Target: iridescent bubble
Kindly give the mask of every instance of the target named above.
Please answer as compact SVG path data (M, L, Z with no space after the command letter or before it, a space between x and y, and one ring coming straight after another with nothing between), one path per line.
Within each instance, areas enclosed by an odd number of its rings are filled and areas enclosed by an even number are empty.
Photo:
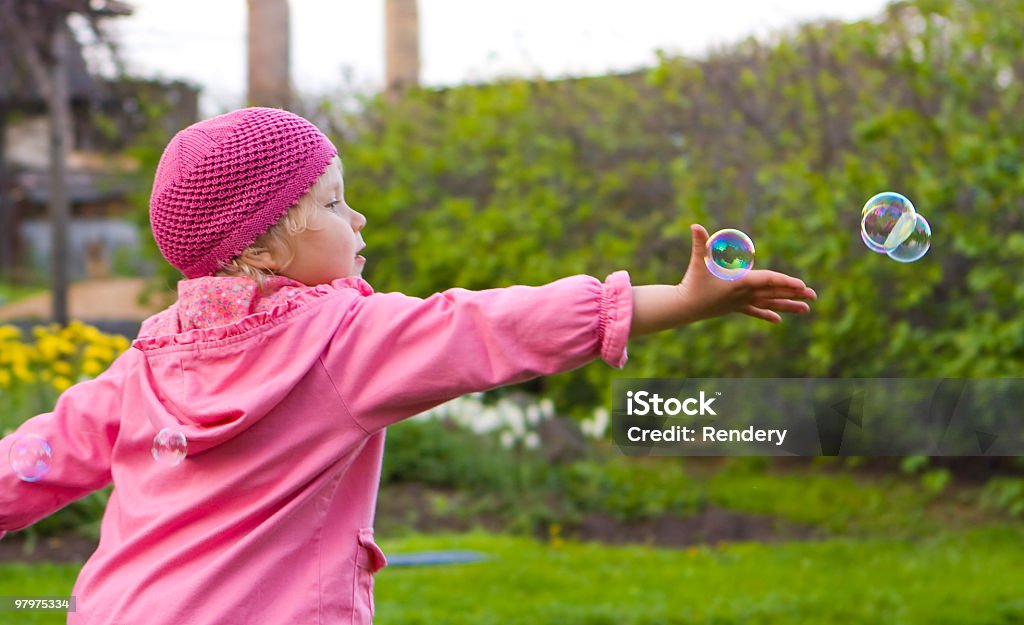
M900 262L908 263L916 261L925 255L930 248L931 238L931 226L919 212L916 216L915 228L906 240L894 249L888 252L888 256Z
M723 229L711 235L706 245L705 263L711 273L722 280L737 280L753 269L755 251L753 243L749 236L741 231L733 229Z
M159 463L168 466L175 466L181 463L187 455L187 440L183 433L173 428L163 428L154 436L152 447L152 454L155 460Z
M862 240L864 243L870 250L880 254L888 254L884 247L876 246L861 229L861 234Z
M887 252L893 250L906 239L914 229L916 221L916 211L910 200L898 193L892 192L882 192L869 199L862 210L861 228L864 239L883 249Z
M52 466L52 448L46 439L37 435L29 434L21 437L15 441L10 449L9 455L10 465L17 476L22 480L28 482L35 482L43 478L50 470Z

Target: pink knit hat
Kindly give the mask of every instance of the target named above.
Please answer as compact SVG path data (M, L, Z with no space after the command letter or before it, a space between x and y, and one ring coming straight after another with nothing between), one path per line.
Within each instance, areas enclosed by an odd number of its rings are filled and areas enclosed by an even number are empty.
M164 257L189 279L215 274L222 262L230 261L274 225L318 179L337 152L330 140L310 122L287 111L265 108L247 108L196 123L177 133L163 153L156 172L150 203L150 220L155 240Z

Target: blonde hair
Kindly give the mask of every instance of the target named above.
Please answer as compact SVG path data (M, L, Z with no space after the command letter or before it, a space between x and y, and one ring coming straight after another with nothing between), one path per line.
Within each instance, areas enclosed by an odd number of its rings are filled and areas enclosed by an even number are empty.
M222 265L213 275L247 277L256 281L261 292L266 293L266 279L277 274L274 270L256 265L250 259L253 255L263 252L269 252L280 268L287 266L295 257L294 237L310 229L310 221L317 211L324 209L321 198L326 196L343 175L343 168L339 157L335 156L324 171L307 191L282 217L253 243L236 256Z

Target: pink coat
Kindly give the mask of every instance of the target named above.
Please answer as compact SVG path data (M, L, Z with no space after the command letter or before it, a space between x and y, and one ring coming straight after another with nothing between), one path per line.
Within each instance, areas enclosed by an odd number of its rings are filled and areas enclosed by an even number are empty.
M626 272L616 272L603 283L588 276L569 277L541 287L518 286L475 292L455 288L422 300L397 293L376 294L362 278L348 278L313 287L276 277L273 296L260 298L251 279L214 277L180 281L178 303L144 322L139 338L97 379L80 383L63 392L53 412L31 418L0 444L0 531L21 529L78 498L113 482L114 488L102 522L99 547L82 568L73 592L78 608L67 620L74 625L370 624L373 612L373 576L387 561L374 541L373 524L386 426L458 396L579 367L598 356L614 367L624 366L632 312L631 286ZM53 449L52 471L37 483L22 482L5 463L13 440L29 432L47 438ZM153 437L164 426L179 430L187 438L188 456L175 467L156 462L151 452Z

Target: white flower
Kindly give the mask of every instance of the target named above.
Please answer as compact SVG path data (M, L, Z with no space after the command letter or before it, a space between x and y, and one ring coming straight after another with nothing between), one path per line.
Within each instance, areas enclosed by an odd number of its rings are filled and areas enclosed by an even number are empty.
M524 441L526 447L530 449L537 449L540 445L540 438L537 432L531 432L526 435Z
M500 417L494 408L488 407L478 414L477 418L471 421L469 425L474 432L479 434L494 431L500 424Z
M604 407L600 407L595 410L593 419L594 423L594 438L598 438L603 437L610 423L610 412Z
M512 432L508 431L503 431L500 436L500 442L502 446L507 449L511 448L515 442L515 437Z
M526 418L527 422L531 425L535 425L539 423L542 417L540 409L537 405L529 405L526 410Z
M548 398L544 398L540 403L540 409L542 413L545 418L551 418L554 414L554 406L552 401Z
M581 422L580 425L581 432L587 437L596 438L593 432L594 428L594 422L589 419Z
M526 424L523 413L516 408L514 408L504 413L504 425L511 428L517 437L522 437L526 431Z

